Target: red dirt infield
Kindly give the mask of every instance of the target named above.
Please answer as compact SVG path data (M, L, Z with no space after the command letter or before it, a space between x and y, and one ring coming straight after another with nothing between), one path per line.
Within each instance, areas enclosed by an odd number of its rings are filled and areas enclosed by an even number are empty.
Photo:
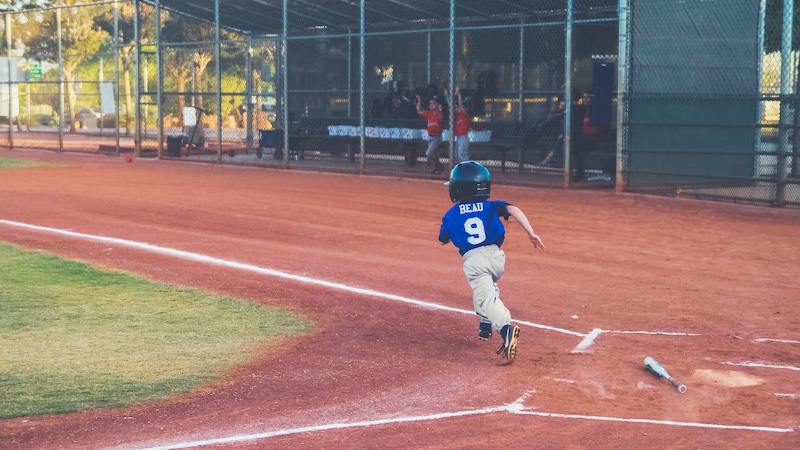
M500 340L478 341L476 316L262 274L224 264L205 263L125 245L16 225L10 222L133 241L469 311L473 304L456 249L436 242L440 219L451 203L442 182L148 160L37 151L0 151L0 158L24 158L58 163L38 168L0 169L0 222L0 240L139 274L150 279L201 288L297 311L315 322L312 332L254 355L252 364L234 369L221 380L167 400L130 407L0 421L0 449L198 448L189 444L218 439L205 448L370 448L572 448L800 448L800 211L631 195L493 186L492 198L507 200L524 210L549 250L536 253L518 224L507 223L506 274L499 283L501 296L522 329L517 361L505 366L495 353ZM689 389L684 395L645 370L643 359L651 355ZM594 329L605 330L582 353L571 352ZM759 384L736 387L734 381L757 379ZM684 333L675 335L615 332L611 331Z

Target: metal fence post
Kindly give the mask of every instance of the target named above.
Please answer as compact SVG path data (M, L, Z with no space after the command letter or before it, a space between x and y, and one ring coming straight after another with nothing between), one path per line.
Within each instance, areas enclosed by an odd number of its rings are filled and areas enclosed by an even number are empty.
M156 97L157 107L157 137L158 141L157 148L157 153L159 159L163 156L164 132L164 117L163 104L164 106L163 89L164 76L163 69L162 49L161 34L161 11L160 0L154 0L155 12L155 29L156 51L157 87Z
M359 97L360 137L359 141L360 149L360 155L359 170L360 174L365 174L365 96L365 79L364 75L365 65L365 0L360 0L359 8L360 10L360 30L359 34L360 44L359 67L360 78L359 85Z
M104 82L104 58L102 55L99 60L99 83L98 90L101 90ZM103 135L104 133L104 120L105 116L104 112L101 113L100 128L100 134ZM102 103L101 105L101 112L102 110ZM101 97L102 99L102 94Z
M525 76L524 68L525 60L524 56L525 46L525 30L524 26L520 26L519 31L519 57L518 61L519 67L518 73L519 101L518 120L523 123L524 117L524 74Z
M214 4L215 24L215 72L216 76L217 126L217 141L218 147L217 158L218 162L221 162L222 156L222 98L221 94L222 90L221 85L221 67L220 56L221 52L220 19L220 0L215 0Z
M10 14L5 14L5 37L7 52L8 91L8 100L9 104L8 111L8 145L10 149L14 149L13 138L13 101L12 94L13 90L12 77L13 79L12 72L11 54L12 50L11 39L11 19Z
M283 115L284 141L284 164L287 169L289 166L289 153L290 151L288 107L288 31L288 0L283 0L282 37L281 35L282 45L282 54L281 61L283 109L282 111Z
M455 110L454 106L455 88L455 70L454 66L455 62L454 56L455 38L455 0L450 0L449 23L449 74L448 83L450 90L450 95L448 100L450 113L448 119L450 132L449 137L449 153L450 169L454 168L455 144Z
M246 146L248 155L252 152L253 142L253 112L254 108L253 97L253 79L252 58L253 54L252 39L252 35L247 35L247 47L245 57L245 66L246 74L245 78L246 88L246 123L246 137L247 141Z
M116 107L115 110L115 136L116 142L115 144L116 156L120 156L120 119L119 108L120 104L119 100L120 96L119 81L120 80L119 73L119 62L120 56L119 51L119 9L118 0L114 0L114 37L113 41L115 60L115 65L114 102Z
M788 127L790 126L790 101L786 98L790 95L792 70L792 44L794 0L783 0L783 23L781 53L781 68L780 91L781 106L780 111L780 124L778 142L778 150L776 168L776 186L774 204L777 208L785 206L787 157L790 151Z
M141 68L140 63L141 39L139 27L140 23L140 15L139 0L133 0L134 6L134 15L133 20L135 49L133 53L133 64L135 76L134 90L135 102L135 128L134 139L135 149L134 153L137 158L141 156L141 124L142 120L141 113L141 100L140 96L141 88Z
M27 119L26 130L29 134L31 131L31 123L32 115L31 108L32 110L31 102L32 90L31 83L28 83L26 91L27 91Z
M148 133L148 119L150 116L151 99L149 85L150 80L149 73L149 62L147 52L141 55L142 87L143 96L146 100L142 102L143 110L143 118L142 126L144 139L147 139Z
M758 91L758 106L755 121L756 125L755 132L755 152L760 151L762 142L762 122L764 110L763 93L763 57L765 49L765 38L766 0L760 0L759 11L758 38L758 53L757 69ZM754 158L754 166L758 166L759 157L757 154ZM795 147L797 147L798 140L800 136L795 132Z
M521 125L524 120L525 95L524 90L525 66L525 60L524 56L525 48L525 28L521 25L519 29L519 38L518 81L519 91L518 102L519 100L518 109L518 119ZM524 167L523 154L523 149L521 145L519 149L518 168L519 173L523 172Z
M348 35L347 39L348 49L347 51L348 55L347 64L347 88L348 118L352 117L352 35L352 30L348 28Z
M619 4L618 63L617 107L616 152L616 164L615 189L617 193L622 193L625 187L624 172L624 162L625 140L627 130L625 125L628 87L630 32L629 22L630 0L620 0Z
M564 100L565 104L564 117L564 188L570 188L572 180L571 173L571 168L572 132L571 128L572 78L572 45L573 31L572 27L573 23L573 0L567 0L567 12L565 28L565 75Z
M56 16L58 65L58 111L59 115L58 134L58 148L59 152L63 151L63 139L64 117L64 105L63 90L64 70L63 51L61 17L61 8L56 8Z
M794 112L791 126L793 131L791 140L788 149L786 172L788 177L797 178L800 174L800 94L800 65L800 58L797 57L797 49L793 49L794 71L794 95L791 104ZM788 195L783 198L788 201L792 196ZM761 13L762 18L765 12L763 7ZM800 188L800 186L795 185L795 189ZM762 53L763 51L763 42L762 44Z
M276 105L276 129L282 129L286 127L283 124L283 110L284 106L283 87L283 69L282 64L283 46L283 42L281 38L277 38L275 41L275 52L273 56L273 63L275 67L275 74L276 80L274 84L274 90Z
M426 72L426 81L427 85L430 85L432 78L432 34L429 28L426 35L427 37L427 41Z

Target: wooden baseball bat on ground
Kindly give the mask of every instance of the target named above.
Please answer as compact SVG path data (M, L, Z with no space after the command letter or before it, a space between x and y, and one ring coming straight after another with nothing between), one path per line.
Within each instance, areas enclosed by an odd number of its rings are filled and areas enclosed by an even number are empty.
M676 387L679 393L685 393L687 389L685 385L681 384L676 380L671 377L661 364L656 361L651 357L645 357L644 363L650 371L657 375L665 378L675 387Z

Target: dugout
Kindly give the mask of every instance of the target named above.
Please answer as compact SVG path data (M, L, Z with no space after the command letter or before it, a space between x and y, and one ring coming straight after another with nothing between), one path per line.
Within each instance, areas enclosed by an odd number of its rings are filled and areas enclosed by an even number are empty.
M399 125L418 118L413 98L443 93L445 87L460 86L474 116L472 128L483 136L492 132L490 140L475 143L471 157L498 169L498 182L559 187L565 186L565 164L543 168L537 164L556 141L562 129L542 133L541 126L549 111L565 98L565 89L574 79L591 91L593 55L616 55L617 37L617 0L539 0L530 2L470 0L326 1L204 1L139 1L139 27L141 44L159 43L160 55L141 55L147 58L160 58L163 74L150 74L142 94L148 103L163 104L162 116L173 117L178 109L190 103L212 111L206 116L210 122L219 103L220 124L205 123L210 148L219 147L216 161L318 170L428 177L424 156L419 156L419 164L409 164L407 146L419 147L417 155L424 155L424 141L404 142L402 147L372 130L369 124L396 120ZM259 158L247 161L249 150L258 139L258 127L233 133L224 123L228 105L241 105L241 115L248 116L263 103L269 103L272 126L285 132L285 146L301 145L299 152L288 151L282 160ZM208 67L220 61L220 86L206 84L203 92L185 86L176 93L166 86L176 84L168 65L186 64L195 48L215 52ZM201 23L219 25L220 32L204 33L223 42L181 42L153 25L166 14L176 14ZM324 138L326 121L330 127L355 120L364 124L363 144L357 136ZM242 84L232 93L226 66L239 65ZM141 134L140 146L163 154L152 132ZM447 142L439 151L447 163L451 151ZM352 159L352 142L342 143L356 138L356 159ZM158 76L163 77L159 103L158 99ZM229 158L227 149L234 147L236 158ZM211 159L214 155L198 154L191 157ZM389 129L392 134L405 130L400 126Z
M498 183L571 188L602 188L786 206L800 205L800 159L793 149L800 144L800 101L795 48L800 46L800 27L792 27L800 2L716 0L678 2L663 0L242 0L103 0L50 8L4 12L0 26L6 41L0 56L6 67L25 60L20 79L5 83L12 93L0 114L18 125L0 134L0 145L16 148L34 147L65 151L135 152L136 156L175 157L165 150L167 138L185 137L187 118L199 117L197 142L183 158L205 162L437 179L426 171L423 140L414 101L460 86L473 114L471 157L493 169ZM69 129L78 110L116 111L114 124L105 129ZM282 158L264 157L257 150L262 131L283 137ZM452 163L453 141L449 137L439 152L446 165ZM577 165L586 167L591 184L574 180ZM592 145L587 147L583 129L592 132ZM454 117L450 113L445 127L452 130ZM591 106L579 105L583 92Z

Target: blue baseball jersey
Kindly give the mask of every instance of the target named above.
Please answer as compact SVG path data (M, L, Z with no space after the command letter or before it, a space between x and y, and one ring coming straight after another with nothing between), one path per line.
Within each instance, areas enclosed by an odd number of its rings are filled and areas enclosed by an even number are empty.
M443 215L439 237L439 241L445 244L452 241L462 256L467 252L475 248L493 244L501 247L505 236L505 229L500 217L508 219L509 215L507 210L508 202L502 201L476 200L456 204Z

